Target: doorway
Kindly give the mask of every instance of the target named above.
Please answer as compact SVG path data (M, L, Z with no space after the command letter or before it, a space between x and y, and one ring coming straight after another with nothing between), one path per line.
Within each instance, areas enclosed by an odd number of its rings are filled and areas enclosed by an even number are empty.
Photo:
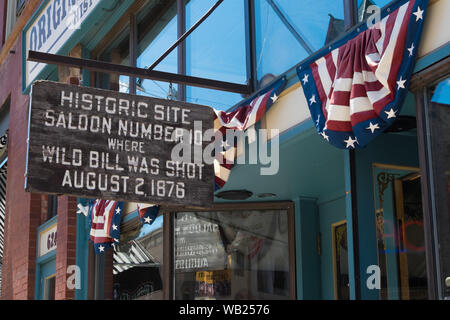
M387 166L374 166L375 200L375 209L377 232L378 258L381 274L381 288L380 293L381 299L423 300L428 298L427 276L423 219L421 183L421 176L418 168L397 167Z

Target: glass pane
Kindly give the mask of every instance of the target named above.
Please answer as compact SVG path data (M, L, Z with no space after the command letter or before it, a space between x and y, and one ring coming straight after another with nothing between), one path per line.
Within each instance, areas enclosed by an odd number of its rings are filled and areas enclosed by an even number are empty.
M188 212L176 214L174 227L175 245L175 299L206 300L284 299L289 299L290 286L289 253L287 211L271 210L269 211L237 211L215 212Z
M431 103L428 108L430 134L431 152L431 170L432 179L430 178L434 183L432 195L435 205L435 215L438 241L439 245L439 253L441 273L441 280L442 295L450 299L450 278L446 284L445 280L450 277L450 180L450 131L449 127L450 119L450 105L446 104Z
M377 235L379 264L381 273L381 289L380 293L382 299L421 300L428 298L427 277L425 250L421 185L421 178L419 170L402 169L374 168L374 175L376 190L375 202L376 206Z
M138 50L137 67L142 68L149 68L177 39L177 25L176 4L174 3L169 9L165 11L159 19L154 23L149 20L150 16L143 15L142 20L139 24L138 45ZM177 85L173 84L171 91L169 83L145 79L137 79L137 94L152 97L166 99L171 95L176 98ZM178 73L177 54L176 48L162 61L153 70L174 73ZM151 10L149 14L154 14Z
M186 71L188 75L216 80L245 84L247 80L246 66L245 15L244 1L225 1L189 36L186 40ZM221 110L226 110L244 98L241 95L191 87L186 88L186 102L202 104ZM186 5L186 30L196 23L211 7L214 2L207 0L190 0Z
M318 50L344 32L344 16L343 1L313 0L294 1L290 0L262 0L255 1L255 5L257 66L258 80L262 81L266 78L272 78L281 74L297 64L312 53Z
M138 217L127 224L121 226L120 244L114 248L113 272L114 276L114 300L159 300L163 298L163 286L162 282L163 264L163 215L159 215L151 225L147 224L142 225Z
M55 300L55 281L56 277L54 276L51 277L46 279L45 282L45 295L44 300Z
M188 86L186 89L186 101L191 103L203 105L211 107L217 110L221 110L226 111L241 101L245 98L245 96L238 94L227 92Z

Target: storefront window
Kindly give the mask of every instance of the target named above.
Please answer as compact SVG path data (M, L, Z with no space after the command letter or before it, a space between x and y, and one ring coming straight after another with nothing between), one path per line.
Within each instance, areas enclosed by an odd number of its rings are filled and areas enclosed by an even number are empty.
M446 80L441 82L440 85L441 90L434 90L433 98L426 106L425 112L427 113L429 135L427 138L431 154L429 166L429 179L432 185L430 189L431 201L434 205L433 212L436 228L436 236L439 247L439 257L440 277L439 281L440 285L441 296L450 299L450 194L450 131L449 127L450 119L450 101L448 92L450 85L450 77Z
M56 278L54 274L50 277L45 279L44 288L44 295L43 299L46 300L55 300L55 282Z
M313 0L296 1L286 0L263 0L255 2L256 38L256 50L257 54L256 61L258 80L264 82L269 81L292 67L336 38L344 32L344 12L343 1Z
M224 1L186 40L186 75L236 83L246 84L247 80L246 63L245 14L244 1ZM188 102L210 106L217 109L226 110L244 98L238 94L187 86L186 91L186 101ZM186 30L196 23L210 8L214 2L207 0L191 0L186 3Z
M165 10L157 21L153 20L155 15L155 9L140 14L138 18L140 21L138 29L138 50L137 67L142 68L149 68L177 39L177 26L176 3L174 2L168 9L164 8L159 10ZM137 94L164 99L176 98L177 85L164 82L147 79L137 79ZM156 71L162 71L172 73L178 73L177 56L177 50L174 50L153 69Z
M163 266L163 216L159 215L151 225L141 223L138 219L122 226L120 245L115 246L113 268L114 279L113 296L115 300L158 300L163 299L163 284L162 280Z
M425 244L421 186L421 177L419 168L395 167L384 167L377 164L373 170L376 194L375 198L376 208L376 221L379 265L381 273L381 299L422 300L428 298L428 293Z
M291 273L289 260L290 256L288 230L288 212L284 210L251 210L247 211L187 212L176 213L174 227L175 246L174 251L175 299L194 300L209 300L284 299L289 299L292 284L290 280Z

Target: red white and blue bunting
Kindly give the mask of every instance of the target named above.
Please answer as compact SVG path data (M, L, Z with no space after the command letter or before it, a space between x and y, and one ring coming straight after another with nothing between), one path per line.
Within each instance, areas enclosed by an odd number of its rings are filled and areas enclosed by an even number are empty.
M124 202L109 200L105 200L99 199L95 200L79 199L78 204L77 213L85 215L89 219L90 231L89 237L93 244L95 252L98 254L104 253L107 249L119 244L120 238L120 228L122 220L122 215L124 204ZM137 204L137 211L143 226L153 224L159 212L160 206L147 204Z
M267 88L262 91L255 97L248 99L240 104L230 112L219 111L215 110L216 117L214 123L214 129L216 133L216 142L218 139L217 133L221 133L222 142L221 149L223 151L215 155L214 167L215 173L215 191L222 189L228 180L235 162L237 145L237 142L234 138L233 141L228 141L226 132L228 129L240 131L245 131L259 122L264 115L278 99L287 82L286 77L282 77Z
M428 0L400 0L382 9L380 21L370 28L365 23L328 48L313 56L296 69L309 107L312 119L315 123L318 133L331 144L342 149L353 149L363 147L392 125L399 115L407 93L422 32Z

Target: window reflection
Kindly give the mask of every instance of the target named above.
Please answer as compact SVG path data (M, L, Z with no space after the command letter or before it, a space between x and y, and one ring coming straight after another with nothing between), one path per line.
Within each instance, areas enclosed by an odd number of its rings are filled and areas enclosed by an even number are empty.
M287 0L263 0L255 2L256 37L257 65L258 81L269 75L277 76L286 71L314 52L318 50L344 32L343 26L344 10L342 1L314 0L295 1Z
M245 84L247 80L246 66L245 23L245 14L244 1L224 1L186 40L186 69L187 75L229 82ZM226 110L243 99L242 95L194 87L186 87L186 102L207 105L220 110ZM207 0L190 0L186 5L186 30L196 23L210 8L214 2Z
M441 295L444 297L450 297L450 286L446 280L450 275L450 238L449 234L450 226L450 129L448 124L450 123L450 105L436 102L430 102L426 107L428 127L430 132L427 142L431 148L430 181L433 181L433 186L431 190L435 204L434 214L436 221L437 236L439 245L439 259L441 278ZM430 93L436 88L430 89Z
M237 211L215 212L192 212L180 213L176 215L174 227L175 245L174 257L175 263L175 299L203 300L212 299L288 299L290 286L289 279L289 249L287 229L287 211Z
M376 167L373 172L376 185L375 203L376 207L376 217L378 252L378 257L381 274L381 299L423 300L428 298L424 232L421 187L421 177L419 171L412 171L406 168L391 169Z
M140 221L136 221L126 224L121 233L120 245L115 246L113 258L114 290L114 300L158 300L163 299L163 287L162 283L163 261L163 216L159 215L151 225L146 224L142 225Z
M152 19L155 9L150 10L148 15L141 13L142 17L138 29L138 50L137 67L142 68L149 68L177 39L177 25L176 4L175 2L168 8L157 8L160 10L165 10L160 18L154 23ZM137 79L137 84L136 89L138 95L142 95L165 99L169 97L176 97L177 84L173 84L171 89L170 83L145 79ZM177 50L174 50L163 60L153 70L173 73L177 73Z

